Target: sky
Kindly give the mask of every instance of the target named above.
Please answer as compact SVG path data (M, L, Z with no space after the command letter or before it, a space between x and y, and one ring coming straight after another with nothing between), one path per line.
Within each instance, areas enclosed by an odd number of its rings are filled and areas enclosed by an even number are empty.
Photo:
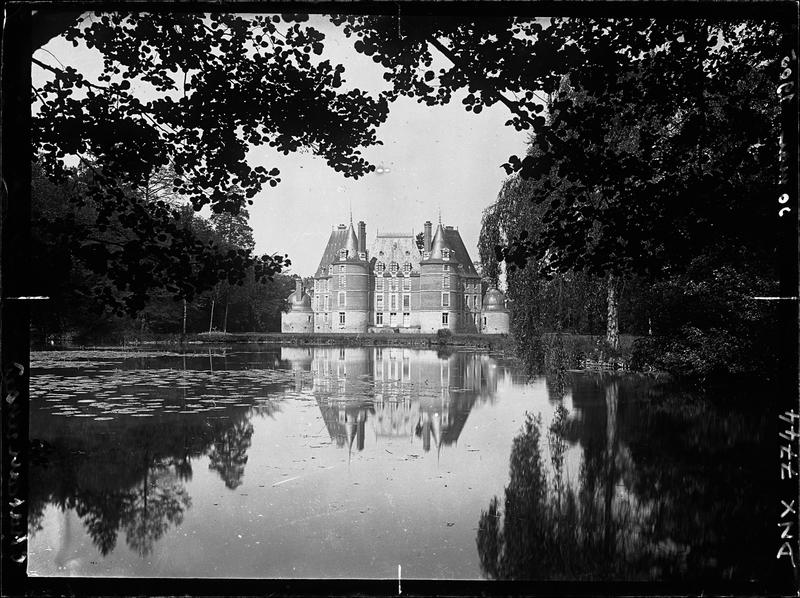
M252 147L248 157L251 166L279 167L282 181L275 189L267 186L248 208L257 252L288 254L292 262L290 272L310 277L316 269L332 228L349 222L351 208L354 222L366 221L368 248L377 232L419 233L427 219L437 224L440 212L443 224L457 227L473 260L479 260L477 247L482 211L494 202L506 174L501 166L512 154L524 154L526 135L503 124L510 118L507 108L499 104L485 109L478 115L465 111L461 101L466 93L455 94L448 105L430 107L402 97L391 104L389 118L376 132L383 145L364 149L364 158L389 172L374 172L357 180L345 177L328 166L323 159L308 153L278 154L267 146ZM369 58L359 54L352 48L353 39L348 39L323 16L314 15L310 24L326 34L325 53L320 57L345 65L345 87L355 87L375 93L385 88L381 68ZM38 59L53 64L56 56L64 65L72 65L93 81L103 66L98 52L70 45L57 37L33 55ZM34 83L46 74L34 65L33 73Z

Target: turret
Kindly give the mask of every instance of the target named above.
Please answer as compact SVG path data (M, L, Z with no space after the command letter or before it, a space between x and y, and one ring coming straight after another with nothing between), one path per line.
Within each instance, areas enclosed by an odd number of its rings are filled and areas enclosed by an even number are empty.
M508 334L509 330L509 315L505 305L505 297L503 293L496 288L492 287L486 293L483 299L482 308L482 332L486 334Z
M281 332L302 333L313 332L313 312L311 304L311 297L303 291L302 284L302 279L298 276L295 280L295 291L287 297L287 300L289 309L281 315Z

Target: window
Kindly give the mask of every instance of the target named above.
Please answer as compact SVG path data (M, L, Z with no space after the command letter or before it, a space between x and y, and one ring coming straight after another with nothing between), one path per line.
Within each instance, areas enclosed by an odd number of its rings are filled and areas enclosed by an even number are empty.
M449 307L450 303L450 294L448 293L442 293L442 307Z
M376 325L383 325L383 312L377 312L376 315Z
M403 271L407 276L411 271L411 264L409 263L404 263L403 267Z
M339 257L342 261L343 260L347 258L347 250L343 248L339 252Z
M312 321L312 317L310 314L307 318L308 323L311 323Z
M391 294L390 297L390 309L391 311L395 311L397 310L397 306L398 298L397 294Z
M403 297L403 306L404 310L409 310L410 308L410 294L404 294Z
M487 319L485 315L483 318L483 327L486 327L487 323Z
M403 279L403 290L406 291L410 291L411 289L411 281L410 277L407 277Z
M329 310L329 305L330 307L329 300L329 295L325 295L324 298L324 310L327 311ZM327 313L326 315L326 320L327 318Z
M448 260L450 257L450 250L446 248L442 249L442 257L444 260Z
M448 272L450 269L450 265L448 264L443 264L443 266L442 267L444 272Z
M399 266L396 262L392 262L391 264L390 262L390 273L394 274L398 272L399 268Z
M449 315L447 312L443 312L445 313L442 313L442 325L448 325L449 319Z
M345 325L345 312L339 312L339 325L341 326Z
M338 305L339 307L343 307L345 306L346 296L346 292L342 291L341 290L338 294Z
M339 267L339 271L342 273L345 272L345 265L340 265Z
M450 279L449 275L445 274L443 275L442 276L442 288L446 289L450 287Z
M376 291L383 291L384 289L384 279L382 276L378 276L377 278L376 276Z
M381 310L383 309L384 303L384 294L382 293L378 293L380 294L376 294L376 309Z
M393 291L397 291L398 289L398 282L396 278L391 278L390 281L390 290Z
M378 261L375 266L376 272L381 273L385 271L385 263Z
M342 289L346 288L346 275L342 274L340 274L338 278L339 278L338 283L339 288Z
M469 302L469 295L465 295L464 298L464 304L465 308L469 308L470 307Z
M474 295L473 298L473 305L476 309L479 308L479 299L478 295Z

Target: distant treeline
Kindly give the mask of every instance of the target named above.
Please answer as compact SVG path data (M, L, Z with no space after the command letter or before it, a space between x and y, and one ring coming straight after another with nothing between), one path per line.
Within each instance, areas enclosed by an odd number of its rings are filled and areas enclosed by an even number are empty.
M153 232L128 228L123 210L107 219L92 205L91 168L76 168L58 185L47 178L34 163L32 190L32 258L36 291L50 299L34 303L31 315L33 345L67 342L121 342L128 338L145 338L149 335L195 333L213 330L236 332L279 332L281 311L294 287L294 279L282 273L259 279L258 264L250 257L254 244L246 210L242 208L237 214L215 213L209 218L202 217L189 205L181 204L161 190L170 184L155 180L135 197L146 211L167 208L178 229L153 240ZM144 212L144 222L155 218Z

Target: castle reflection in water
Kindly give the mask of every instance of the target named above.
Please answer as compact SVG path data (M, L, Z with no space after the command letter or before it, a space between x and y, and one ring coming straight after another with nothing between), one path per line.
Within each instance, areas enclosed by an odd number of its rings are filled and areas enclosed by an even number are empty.
M296 391L301 392L310 390L317 401L331 439L340 447L362 451L371 437L376 444L382 437L408 437L412 443L420 442L425 452L455 444L473 408L479 404L493 401L498 388L512 383L510 364L503 364L488 355L468 352L439 352L402 348L376 347L281 347L281 360L288 362L296 373Z

